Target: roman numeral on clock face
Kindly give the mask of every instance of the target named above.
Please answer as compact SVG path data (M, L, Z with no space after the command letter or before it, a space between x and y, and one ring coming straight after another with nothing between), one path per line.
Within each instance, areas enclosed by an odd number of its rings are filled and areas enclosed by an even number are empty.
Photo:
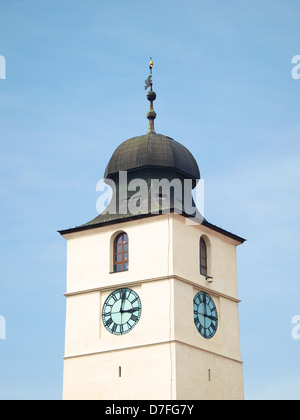
M131 316L131 320L135 322L137 322L139 319L140 318L135 315L133 313Z
M131 304L133 304L140 299L138 298L140 297L135 297L131 302L130 300Z
M105 321L106 325L109 326L113 323L113 321L111 317Z

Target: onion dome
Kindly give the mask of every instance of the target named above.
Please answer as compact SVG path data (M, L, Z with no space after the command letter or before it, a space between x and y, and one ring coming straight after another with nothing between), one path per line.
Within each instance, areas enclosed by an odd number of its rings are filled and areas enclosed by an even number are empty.
M149 168L154 169L170 169L174 170L184 178L189 178L195 180L200 178L200 172L196 160L188 149L178 142L167 136L151 132L144 135L131 138L123 142L114 152L105 170L104 178L110 178L120 171L131 171Z

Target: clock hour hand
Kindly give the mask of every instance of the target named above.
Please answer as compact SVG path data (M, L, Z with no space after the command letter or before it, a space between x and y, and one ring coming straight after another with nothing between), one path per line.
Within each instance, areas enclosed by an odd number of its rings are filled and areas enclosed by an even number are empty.
M215 321L218 319L215 317L207 314L205 315L204 316L214 321Z
M131 313L135 312L139 310L139 308L130 308L132 309L125 310L121 310L122 313Z

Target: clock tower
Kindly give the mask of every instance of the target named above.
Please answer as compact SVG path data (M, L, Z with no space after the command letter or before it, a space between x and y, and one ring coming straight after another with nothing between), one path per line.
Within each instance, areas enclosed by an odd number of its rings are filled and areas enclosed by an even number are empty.
M198 165L189 150L172 138L154 132L155 113L153 105L156 95L152 89L152 61L150 61L150 77L146 80L147 96L150 106L147 116L150 128L146 134L128 139L115 150L105 170L105 182L112 187L113 196L107 208L93 220L81 226L60 231L67 242L67 276L63 399L134 400L243 399L243 376L240 349L236 260L236 249L244 239L217 226L202 217L193 202L192 191L200 178Z

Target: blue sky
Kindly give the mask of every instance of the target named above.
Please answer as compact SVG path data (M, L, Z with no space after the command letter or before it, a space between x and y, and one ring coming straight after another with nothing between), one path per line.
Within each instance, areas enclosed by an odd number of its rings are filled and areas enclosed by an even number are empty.
M97 184L113 151L123 140L147 132L146 114L149 104L145 98L144 81L148 74L148 60L151 55L154 61L153 80L157 98L155 102L157 132L170 136L190 149L199 164L201 176L205 181L205 216L210 222L246 238L247 242L238 248L238 269L240 308L240 328L246 399L300 399L299 341L292 338L292 318L300 313L299 248L300 172L299 121L300 81L292 78L292 58L300 52L300 5L298 0L209 1L199 0L108 1L48 0L0 0L0 54L6 59L6 80L0 79L0 189L1 193L0 278L0 315L6 319L6 340L0 340L0 399L61 399L64 344L66 262L66 243L56 231L88 222L96 216Z

